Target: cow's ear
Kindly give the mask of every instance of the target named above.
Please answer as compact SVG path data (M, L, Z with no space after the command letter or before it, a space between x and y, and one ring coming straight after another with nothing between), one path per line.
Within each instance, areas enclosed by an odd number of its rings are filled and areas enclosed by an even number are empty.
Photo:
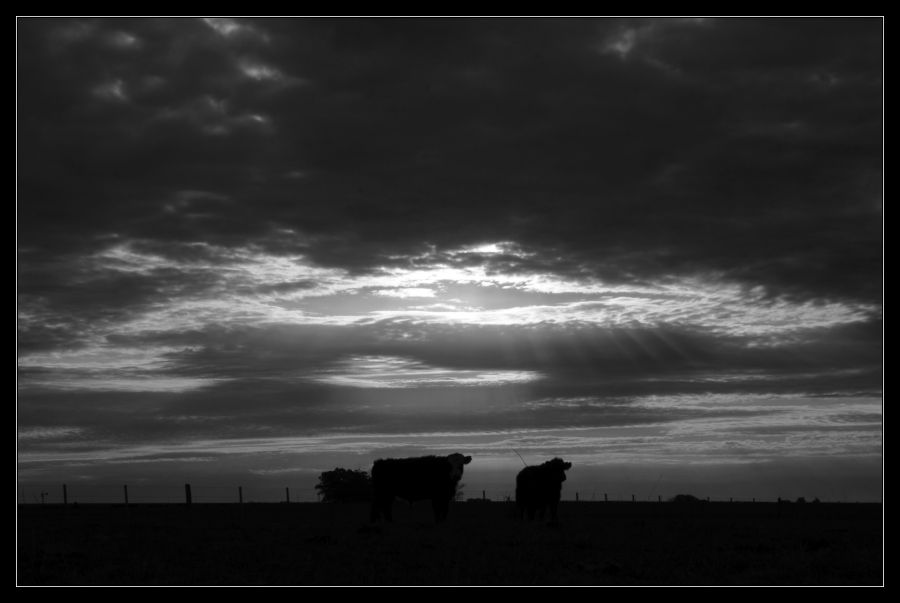
M571 462L568 462L564 463L564 469L567 470L571 469L572 465L572 463Z
M472 458L471 456L466 456L464 459L464 464L468 464L471 462Z

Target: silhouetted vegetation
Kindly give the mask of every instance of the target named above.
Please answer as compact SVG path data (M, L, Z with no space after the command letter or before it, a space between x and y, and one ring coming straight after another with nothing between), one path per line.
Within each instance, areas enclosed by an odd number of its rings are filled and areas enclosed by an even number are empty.
M679 503L695 503L708 502L695 496L690 494L679 494L669 499L668 498L668 502Z
M360 470L350 470L342 468L337 468L332 471L327 471L320 474L318 483L314 488L319 492L322 502L361 502L370 501L372 494L372 482L368 472Z

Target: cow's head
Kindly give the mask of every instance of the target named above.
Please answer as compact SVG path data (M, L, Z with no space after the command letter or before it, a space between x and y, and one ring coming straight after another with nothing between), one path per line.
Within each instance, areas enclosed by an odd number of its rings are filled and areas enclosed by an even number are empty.
M456 481L460 480L463 474L464 466L472 461L472 456L466 456L459 453L454 453L446 457L451 467L451 478Z
M563 459L555 458L545 463L545 464L551 471L554 476L561 482L565 481L566 479L565 471L571 469L573 463L569 462L565 462Z

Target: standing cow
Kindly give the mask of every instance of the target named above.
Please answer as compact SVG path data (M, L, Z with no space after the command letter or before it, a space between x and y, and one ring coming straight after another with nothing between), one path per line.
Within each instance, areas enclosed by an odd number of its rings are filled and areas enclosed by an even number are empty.
M551 519L555 521L557 517L557 509L561 494L562 482L566 480L565 470L571 469L572 464L559 458L555 458L540 465L526 467L518 473L516 480L516 497L517 509L520 517L527 515L529 520L533 519L537 511L539 519L543 519L545 511L549 508Z
M440 522L446 519L450 502L454 496L456 488L463 474L464 466L472 461L472 457L455 453L447 456L431 456L397 459L380 459L375 462L372 469L373 497L371 520L376 522L381 515L388 522L392 521L392 505L395 497L401 498L410 502L431 499L436 522Z

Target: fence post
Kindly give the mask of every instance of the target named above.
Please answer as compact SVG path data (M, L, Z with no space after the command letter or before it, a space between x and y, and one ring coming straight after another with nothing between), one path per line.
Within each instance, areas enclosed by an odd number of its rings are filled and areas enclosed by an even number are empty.
M577 491L575 494L575 501L578 502L579 500L579 494Z
M632 502L635 502L635 496L636 495L632 494Z
M604 493L604 502L608 502L608 497L607 493Z
M663 502L661 500L661 495L658 495L658 501L659 503Z
M486 492L484 489L482 492L482 500L485 501L486 499Z
M730 503L733 503L733 497L730 497L729 500Z
M243 503L243 499L242 486L239 486L238 488L239 502L241 504Z
M62 488L64 506L68 504L67 488L67 485L63 483Z
M190 484L185 483L185 501L186 505L190 506L192 503L192 497L191 488Z
M755 498L756 497L752 498L752 502L754 503L756 502Z
M129 505L129 501L128 488L127 484L123 485L124 495L124 501L126 506Z
M290 503L290 494L289 487L287 487L285 488L286 494L286 502L289 503Z

